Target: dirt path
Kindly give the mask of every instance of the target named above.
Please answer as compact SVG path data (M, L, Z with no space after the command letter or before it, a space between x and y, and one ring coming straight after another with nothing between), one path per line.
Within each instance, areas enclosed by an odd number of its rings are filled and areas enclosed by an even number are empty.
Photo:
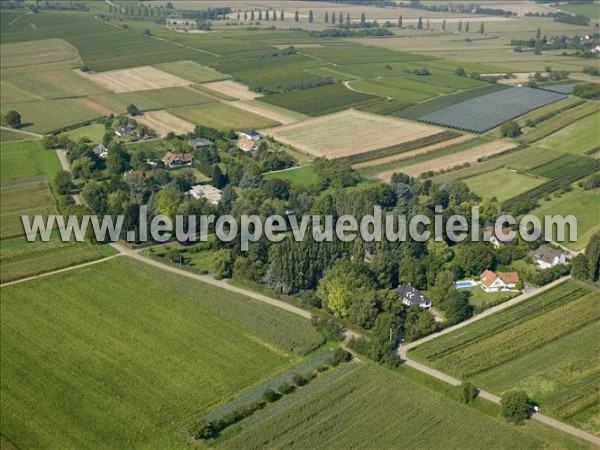
M40 139L44 137L43 135L37 133L26 131L20 129L16 129L4 126L0 126L0 129L17 133L19 133L31 136Z
M60 163L63 170L71 173L71 168L64 149L56 149L55 152L58 158ZM74 200L76 205L83 205L83 202L81 198L80 194L71 194Z

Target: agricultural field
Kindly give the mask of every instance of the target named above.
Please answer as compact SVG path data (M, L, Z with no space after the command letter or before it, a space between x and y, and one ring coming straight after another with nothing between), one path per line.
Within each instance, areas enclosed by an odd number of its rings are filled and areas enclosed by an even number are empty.
M558 179L566 173L570 171L575 171L584 168L593 162L590 158L574 154L563 154L565 155L554 160L540 165L530 170L532 174L550 179Z
M309 116L270 104L254 100L249 100L247 101L240 101L230 102L229 105L260 115L279 122L284 125L288 125L294 123L307 119Z
M169 63L157 64L154 66L163 72L167 72L178 77L197 83L203 83L224 80L232 77L231 76L217 71L209 67L201 65L193 61L177 61Z
M7 142L27 140L31 140L33 137L30 135L7 129L3 128L0 131L0 142L6 143Z
M568 110L566 114L560 114L540 123L540 124L533 129L527 131L523 136L522 140L527 143L531 143L536 142L543 138L563 129L581 119L598 112L598 105L594 102L589 101Z
M575 281L567 281L527 301L495 314L454 332L428 342L411 351L412 356L436 368L459 377L473 380L485 389L499 393L514 387L529 388L529 393L545 412L598 433L597 424L596 397L591 397L590 387L596 386L600 369L597 359L598 320L600 316L600 306L597 288Z
M564 95L523 87L518 87L508 90L480 96L474 99L465 101L421 117L420 120L430 123L476 132L485 132L509 120L522 115L532 110L563 99Z
M349 82L348 87L356 91L362 92L398 100L408 103L416 103L436 96L442 94L452 92L453 89L430 85L416 81L403 79L393 79L379 78L372 80L362 80Z
M158 89L189 85L192 82L185 79L163 71L151 66L143 66L129 69L117 70L98 73L93 73L77 71L77 73L110 91L117 93L132 92L137 91Z
M71 70L61 70L57 71L30 72L14 74L10 74L3 77L3 81L10 84L23 92L46 99L83 97L94 94L99 94L107 92L106 89L80 76L75 72Z
M600 111L589 116L579 120L537 142L537 145L548 148L578 154L583 154L598 147L600 142L600 128L598 125L600 122Z
M96 442L111 446L185 447L185 442L178 443L175 434L193 415L284 368L297 357L290 352L304 353L319 345L321 338L306 320L232 293L225 295L217 288L164 272L124 257L46 278L3 288L2 325L3 358L1 384L3 401L1 407L2 435L19 447L78 447L83 442ZM43 386L31 382L31 378L47 380ZM60 424L53 419L59 414Z
M3 73L26 72L40 70L54 70L60 68L73 68L79 66L79 55L76 47L64 40L60 39L49 39L7 44L5 39L6 35L3 27L3 42L1 46L0 66L2 69Z
M104 125L100 123L92 123L92 124L82 127L71 130L64 133L70 139L75 142L79 142L82 138L88 139L92 142L97 143L101 142L106 131Z
M178 117L195 125L198 124L221 130L227 131L231 129L238 130L249 128L259 129L279 125L279 122L274 121L265 117L222 103L209 104L194 106L185 106L168 110L168 112Z
M184 134L193 132L195 125L172 114L167 111L162 111L149 111L140 116L136 116L136 121L153 129L154 129L158 136L165 137L171 130L177 134Z
M475 449L486 445L491 448L499 442L514 448L542 448L545 444L522 431L479 413L413 382L396 373L377 366L368 365L346 375L320 392L318 396L306 399L278 413L268 420L222 443L218 448L325 448L329 449L362 448L404 448L408 447L435 448L439 445L439 434L427 432L414 434L414 430L424 429L434 423L437 431L443 435L445 448L470 448L463 438L464 424L469 422L469 440ZM386 431L374 435L374 429ZM420 412L415 414L415 407Z
M356 64L406 62L426 61L432 58L416 54L399 52L383 48L375 48L367 46L330 46L326 47L306 48L302 52L324 61L332 63L336 65L347 65Z
M57 174L60 169L60 164L54 152L45 150L40 141L34 140L32 141L22 141L3 144L0 154L0 181L4 182L12 179L26 177L32 177L44 175L51 179Z
M506 168L501 168L496 170L463 180L472 191L481 197L490 198L495 197L501 202L526 191L543 183L545 180L519 173L515 170L511 170Z
M582 15L586 16L595 21L600 21L600 6L596 3L591 3L589 4L576 4L570 5L568 4L560 5L560 9L574 14Z
M313 117L328 114L352 107L359 107L382 99L372 95L351 91L342 84L337 83L335 84L298 91L281 94L272 95L260 98L261 101L308 115Z
M400 119L390 118L352 110L348 110L337 113L307 120L297 124L265 130L265 134L273 136L280 141L317 156L326 156L330 158L341 158L420 139L440 133L442 130L435 127L407 122Z

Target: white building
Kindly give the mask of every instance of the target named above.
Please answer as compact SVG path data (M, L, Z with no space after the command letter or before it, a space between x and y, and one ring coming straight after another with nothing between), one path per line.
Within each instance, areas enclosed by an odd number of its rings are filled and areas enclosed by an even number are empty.
M194 185L187 193L196 199L205 198L210 204L215 205L219 204L222 197L222 191L210 185L202 185Z
M559 251L545 245L542 245L536 250L530 252L529 255L534 261L537 266L543 269L551 268L559 264L565 264L567 261L567 255L563 252Z
M493 292L499 292L503 290L514 290L519 280L517 272L500 272L496 273L490 270L485 270L480 276L480 283L484 291L488 293Z

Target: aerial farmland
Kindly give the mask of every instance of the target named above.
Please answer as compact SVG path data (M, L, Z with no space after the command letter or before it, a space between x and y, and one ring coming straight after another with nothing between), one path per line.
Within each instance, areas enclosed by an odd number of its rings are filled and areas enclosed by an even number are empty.
M592 449L600 447L600 322L600 2L484 1L143 0L71 1L6 0L0 3L0 447L10 449L120 448L339 449ZM449 225L458 216L469 231L459 240ZM386 216L385 225L372 216L377 209ZM502 240L508 230L517 238Z

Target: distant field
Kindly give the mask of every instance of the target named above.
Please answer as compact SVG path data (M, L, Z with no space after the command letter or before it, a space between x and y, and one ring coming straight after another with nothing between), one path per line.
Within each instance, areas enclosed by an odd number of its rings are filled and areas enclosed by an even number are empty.
M250 100L261 96L261 94L252 91L245 85L239 82L231 80L226 80L224 81L218 81L204 84L202 87L214 91L220 95L224 95L233 99Z
M337 113L308 120L296 124L268 130L264 132L287 144L317 156L326 156L330 158L340 158L423 138L441 132L438 128L411 123L399 119L384 117L352 110L348 110Z
M232 77L230 75L219 72L209 67L204 66L192 61L178 61L174 62L161 64L157 64L154 66L163 71L193 82L202 83L227 79Z
M439 94L452 92L452 89L435 86L430 85L416 81L401 79L389 79L379 78L381 79L350 81L350 87L359 91L381 96L385 97L389 97L406 102L419 102L438 95Z
M561 4L560 7L561 10L576 14L583 15L588 17L593 20L600 21L600 6L597 2L592 4L576 4L572 5L566 4Z
M544 147L555 149L572 153L582 154L589 150L596 148L600 145L600 112L597 112L574 123L539 141L537 144Z
M502 168L463 180L471 190L480 196L488 198L496 197L499 201L503 201L520 194L530 189L543 183L545 180L514 172L506 168Z
M421 345L411 352L413 356L444 372L465 378L471 378L485 389L500 393L513 387L529 388L528 393L541 404L542 410L561 419L597 432L596 407L600 367L597 360L598 322L600 315L600 304L597 289L579 282L568 281L523 303L507 309L466 327Z
M150 111L171 108L181 106L196 105L217 102L214 98L207 96L196 90L186 87L172 87L170 88L113 94L98 95L90 97L94 102L116 111L122 114L126 113L126 109L130 104L134 104L140 111Z
M117 93L122 93L146 90L167 88L179 86L187 86L192 82L151 66L142 66L133 68L110 71L99 73L93 73L77 71L78 74L102 86L108 90Z
M3 144L0 154L0 180L3 182L7 180L23 177L28 177L44 175L51 179L62 169L55 153L44 149L40 140L33 141L22 141Z
M268 173L263 176L263 179L267 180L274 179L280 179L285 180L297 185L308 186L314 184L318 180L318 176L311 166L306 166L295 169L287 170L278 172Z
M2 434L19 447L81 447L84 443L98 442L111 447L186 448L176 433L193 415L280 370L291 361L290 349L311 349L321 340L308 321L250 299L156 269L125 257L119 257L110 261L46 278L3 288L1 309L3 358L1 383L2 401L1 410Z
M95 94L105 93L106 89L78 75L73 70L62 70L58 71L31 72L7 75L3 78L21 90L46 99L80 97Z
M541 218L545 215L574 215L577 220L578 241L571 243L564 243L568 247L577 250L584 249L591 235L600 230L600 214L598 206L600 203L600 194L592 192L586 192L579 189L576 189L565 194L558 198L552 196L550 200L539 200L540 206L531 213Z
M7 76L3 76L0 80L0 97L1 103L9 103L31 101L36 101L43 100L43 98L21 89L9 82Z
M272 95L260 98L261 101L292 110L311 116L318 116L328 114L348 108L352 107L356 107L377 101L381 97L350 91L342 83L336 84L281 94Z
M257 129L270 127L280 124L277 122L266 118L222 103L211 104L195 106L187 106L170 109L169 112L183 119L196 125L200 124L206 126L222 130L240 130L246 128L253 128Z
M58 39L54 39L38 40L29 42L7 43L6 35L3 34L3 42L1 46L0 57L0 65L5 72L55 69L60 68L73 68L79 66L78 54L77 49L71 44L64 40ZM23 19L25 23L31 16Z
M395 51L384 48L380 48L364 46L328 46L330 47L310 48L303 49L302 52L323 60L329 62L340 65L349 64L362 64L384 62L397 62L424 61L432 59L431 57L420 55Z
M276 414L268 420L222 443L219 447L229 449L292 448L355 449L382 448L437 448L443 435L444 448L494 448L498 442L515 449L542 448L544 443L507 424L479 413L407 379L399 374L377 366L368 365L346 375L320 392L318 396L308 398ZM465 423L469 424L468 439L464 433ZM372 430L382 430L374 435ZM435 423L435 433L431 430Z

